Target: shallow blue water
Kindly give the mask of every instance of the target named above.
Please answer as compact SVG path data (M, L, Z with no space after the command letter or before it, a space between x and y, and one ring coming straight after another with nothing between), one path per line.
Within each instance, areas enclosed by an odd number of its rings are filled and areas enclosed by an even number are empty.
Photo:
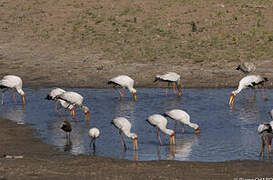
M90 108L90 122L86 121L82 112L77 108L77 118L72 119L68 113L63 112L59 114L55 112L55 103L44 99L50 89L32 89L26 88L25 91L27 104L23 107L21 103L14 106L10 91L5 97L6 102L0 109L0 117L8 118L19 123L32 123L34 128L38 130L42 137L44 142L55 146L62 151L66 151L74 155L81 154L86 154L125 159L135 159L138 154L138 160L143 160L172 159L184 161L220 161L242 159L262 159L259 155L261 148L261 139L257 132L258 123L271 121L268 112L272 109L273 89L266 89L265 92L269 100L264 103L259 90L257 94L257 100L254 102L249 102L248 91L241 92L235 99L235 105L233 109L228 105L229 96L232 89L184 89L181 99L174 95L169 90L169 98L165 97L165 89L138 89L138 93L137 102L134 102L132 95L126 92L126 97L124 101L120 101L116 92L112 89L65 89L78 92L84 96L86 105ZM199 124L201 132L199 136L195 135L193 130L185 125L185 134L181 136L181 125L178 126L178 133L176 137L176 145L174 149L169 146L169 137L161 132L160 135L162 140L165 145L160 146L156 138L156 129L152 127L145 121L149 115L156 113L161 113L175 108L184 110L190 114L192 122ZM123 152L118 131L110 122L114 117L123 116L129 119L132 124L132 131L138 135L139 149L137 154L132 150L133 146L131 139L125 138L127 144L128 150ZM96 152L89 148L89 144L90 140L88 136L88 130L92 127L100 128L101 134L96 143ZM68 146L65 134L59 127L65 119L70 120L73 129L71 135L71 144ZM174 122L168 118L168 128L174 128Z

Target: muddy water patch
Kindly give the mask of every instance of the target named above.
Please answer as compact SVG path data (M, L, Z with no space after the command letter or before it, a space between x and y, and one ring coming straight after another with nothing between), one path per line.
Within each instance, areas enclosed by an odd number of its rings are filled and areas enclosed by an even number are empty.
M77 108L77 118L71 118L69 114L64 111L61 113L55 113L55 103L44 99L50 89L25 89L27 103L24 107L20 104L14 106L10 92L5 95L6 105L1 106L0 113L1 117L10 119L20 124L25 123L31 123L42 137L44 142L50 144L55 145L59 150L67 152L74 155L80 154L84 154L125 159L134 159L137 155L139 160L173 159L184 161L220 161L240 159L260 159L259 155L261 148L261 141L257 131L258 124L270 120L268 113L272 108L273 90L269 89L265 91L270 100L264 103L258 92L256 102L249 102L248 95L248 91L243 92L236 97L235 107L232 110L227 104L230 93L233 89L184 89L181 99L174 95L169 90L169 98L165 97L165 89L138 89L138 93L137 102L134 102L132 95L127 93L124 101L120 101L116 92L112 89L65 89L78 92L85 97L85 103L90 109L90 121L86 121L82 112ZM156 129L150 126L146 121L147 117L152 114L164 112L175 108L182 109L188 112L191 116L191 121L199 124L201 132L200 136L196 136L191 128L185 126L185 134L181 135L181 126L178 126L178 133L176 137L176 144L175 148L169 147L169 137L161 132L160 135L164 145L159 146L156 136ZM138 135L139 145L139 149L137 154L133 152L133 145L131 139L125 138L127 144L128 150L123 153L118 131L110 122L114 117L123 116L129 119L132 124L132 131ZM100 129L101 135L96 143L96 153L89 146L90 140L88 136L88 130L92 127L96 127ZM66 140L64 132L60 129L60 125L66 118L72 123L71 144ZM169 119L168 128L174 129L174 122Z

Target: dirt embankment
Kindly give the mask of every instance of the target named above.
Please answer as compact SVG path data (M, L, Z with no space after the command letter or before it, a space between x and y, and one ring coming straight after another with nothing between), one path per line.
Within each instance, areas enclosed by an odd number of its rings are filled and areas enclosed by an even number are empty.
M125 0L114 1L110 0L93 1L81 0L77 1L71 0L47 0L31 0L27 1L13 0L2 0L0 6L0 76L8 74L16 74L22 77L26 86L106 87L106 83L111 77L121 74L126 74L135 79L136 87L154 87L162 86L162 84L156 85L152 83L155 75L170 71L174 71L181 74L183 87L235 87L244 75L234 70L241 61L253 61L257 66L256 72L273 80L273 27L273 4L271 0L251 1L220 1L216 0L202 1L178 1L172 0L167 2L158 0L148 2L141 0L129 2ZM272 87L271 81L268 86Z

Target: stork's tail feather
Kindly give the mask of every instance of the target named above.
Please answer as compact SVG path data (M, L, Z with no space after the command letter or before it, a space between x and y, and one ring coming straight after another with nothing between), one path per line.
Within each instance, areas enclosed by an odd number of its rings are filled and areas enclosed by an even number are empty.
M159 80L158 76L157 78L156 76L153 82L155 82Z
M264 77L264 82L268 81L268 78L266 77Z
M47 96L44 98L47 100L53 100L52 95L51 97L48 93Z
M167 117L169 116L165 113L160 114L165 117Z
M240 70L241 68L240 64L236 69L236 70Z
M112 81L108 81L107 84L113 84L113 82Z

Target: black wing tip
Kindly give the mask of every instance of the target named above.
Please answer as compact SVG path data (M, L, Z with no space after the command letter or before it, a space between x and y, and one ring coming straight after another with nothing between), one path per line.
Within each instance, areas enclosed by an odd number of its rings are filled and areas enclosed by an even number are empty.
M53 100L53 99L48 93L47 96L44 98L47 100Z
M169 116L165 113L160 114L165 117Z
M264 80L265 82L269 80L268 79L267 77L264 77Z
M241 68L240 64L236 69L236 70L240 70Z
M154 81L152 82L156 82L160 79L159 78L155 77Z

